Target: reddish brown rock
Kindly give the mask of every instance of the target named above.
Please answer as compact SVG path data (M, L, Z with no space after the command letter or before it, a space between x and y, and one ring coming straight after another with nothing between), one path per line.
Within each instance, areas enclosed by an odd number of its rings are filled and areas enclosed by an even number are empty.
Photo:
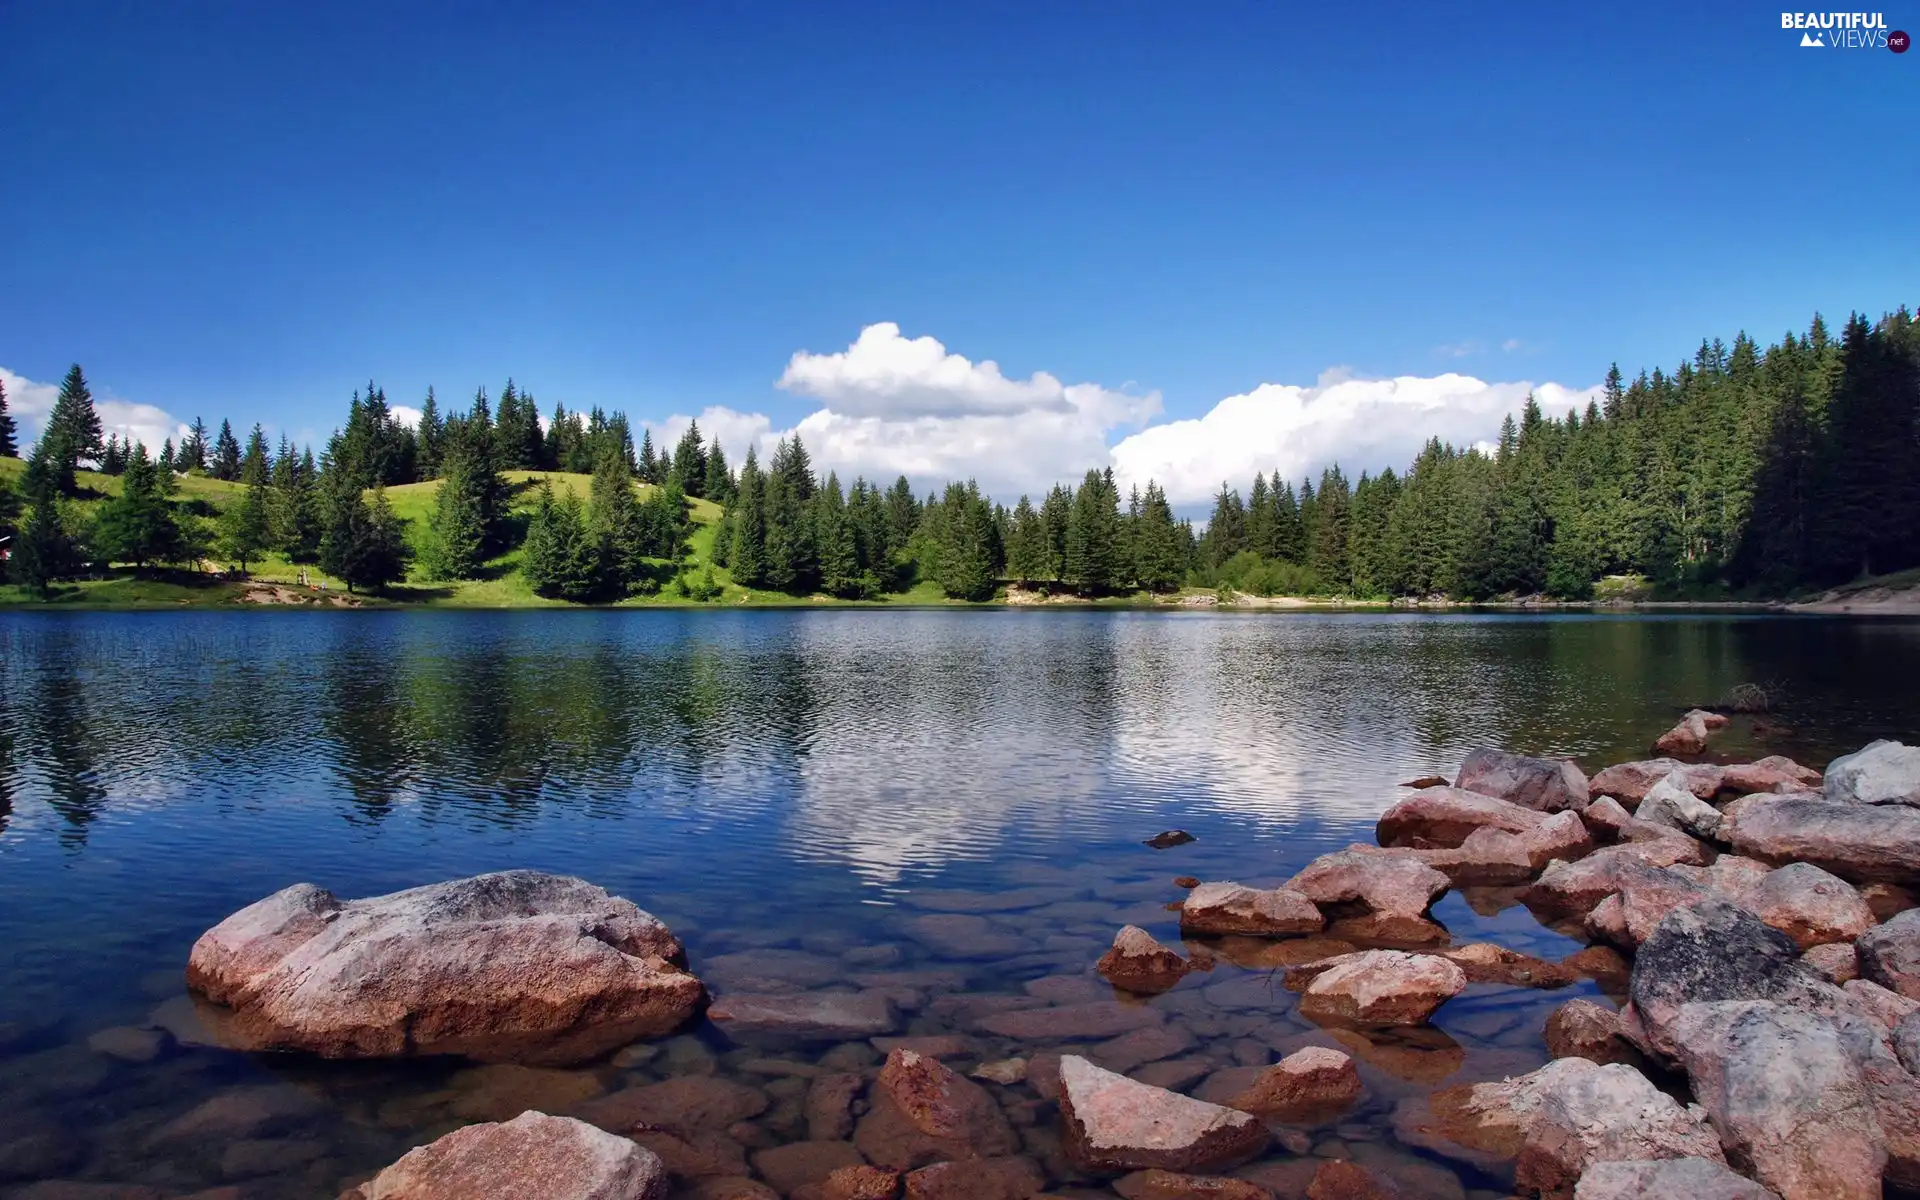
M1132 1173L1114 1181L1113 1188L1124 1200L1274 1200L1274 1195L1269 1189L1251 1180L1224 1176L1201 1176L1158 1170L1147 1170Z
M1686 764L1670 757L1625 763L1609 767L1594 776L1590 782L1590 796L1596 800L1603 796L1615 797L1622 805L1636 806L1653 786L1677 770L1683 774L1692 793L1700 799L1711 801L1720 790L1724 777L1724 768L1703 764Z
M1920 909L1911 909L1864 933L1856 941L1862 977L1911 999L1920 999Z
M1317 1167L1305 1193L1306 1200L1402 1200L1407 1195L1394 1180L1349 1161L1328 1159Z
M1323 927L1325 921L1315 904L1299 893L1283 889L1261 890L1230 882L1203 883L1188 893L1180 908L1180 923L1183 934L1235 934L1272 937L1315 933Z
M1424 789L1447 786L1451 783L1447 777L1439 775L1428 775L1404 782L1398 786L1413 789Z
M1631 883L1656 877L1657 868L1626 846L1614 846L1601 849L1576 862L1554 864L1545 870L1534 884L1522 893L1523 902L1533 911L1550 916L1580 916L1589 912L1609 896L1620 892Z
M1567 760L1533 758L1491 749L1478 749L1468 755L1454 784L1456 788L1479 793L1544 812L1583 809L1589 798L1589 781L1576 765Z
M1653 746L1655 754L1696 756L1705 752L1710 732L1724 725L1727 719L1696 708L1686 714L1675 726L1656 740Z
M1160 943L1143 929L1128 924L1118 932L1111 947L1096 964L1097 971L1117 988L1140 994L1154 994L1166 991L1177 985L1190 969L1188 962L1179 954Z
M1521 836L1532 866L1537 870L1556 860L1572 860L1582 857L1594 849L1594 840L1580 814L1563 812L1555 815Z
M1724 767L1721 790L1736 795L1802 792L1818 788L1822 781L1821 773L1801 765L1788 757L1770 756L1753 763L1732 765Z
M964 1162L942 1162L918 1169L905 1176L905 1200L1025 1200L1046 1191L1046 1178L1038 1164L1028 1157L1015 1156Z
M822 1200L894 1200L900 1189L902 1176L897 1172L871 1166L861 1165L839 1168L830 1173L822 1185Z
M1549 1053L1556 1058L1578 1057L1600 1064L1618 1062L1638 1066L1642 1057L1623 1034L1623 1023L1618 1012L1589 1000L1573 999L1564 1004L1548 1017L1545 1029L1545 1039Z
M1562 959L1560 965L1596 981L1605 990L1613 991L1624 986L1630 976L1631 965L1617 950L1607 946L1589 946Z
M1770 872L1741 902L1771 926L1791 936L1803 950L1826 943L1849 942L1875 925L1875 919L1865 900L1847 882L1809 863L1794 863Z
M1027 1041L1080 1040L1109 1037L1162 1024L1165 1016L1157 1010L1140 1004L1115 1001L1098 1001L1089 1003L1022 1009L988 1015L976 1023L985 1032Z
M1334 960L1307 985L1300 1002L1300 1013L1312 1020L1358 1026L1423 1025L1437 1008L1465 988L1468 980L1462 969L1443 957L1376 949Z
M1808 969L1835 984L1844 984L1859 977L1859 967L1856 947L1849 943L1827 943L1813 946L1803 953L1801 961Z
M844 1140L852 1134L854 1126L853 1103L866 1087L866 1077L856 1073L836 1072L815 1077L809 1087L803 1109L810 1140Z
M1907 1017L1920 1010L1920 1002L1890 990L1869 980L1855 979L1843 984L1844 993L1853 1001L1855 1008L1869 1016L1891 1034Z
M1589 1068L1558 1076L1540 1091L1536 1110L1527 1125L1515 1169L1515 1180L1522 1191L1536 1191L1550 1196L1570 1194L1581 1175L1595 1163L1697 1157L1724 1164L1726 1160L1714 1131L1694 1111L1684 1108L1631 1067L1621 1064L1593 1065L1581 1058L1558 1059L1554 1065L1581 1064Z
M1320 906L1358 903L1374 914L1422 919L1433 901L1449 889L1447 876L1415 858L1366 846L1355 846L1317 858L1283 886Z
M1411 850L1406 852L1444 874L1454 886L1519 884L1530 880L1536 871L1535 853L1522 836L1495 829L1483 829L1472 832L1457 848Z
M1395 803L1377 822L1376 839L1384 847L1452 848L1460 846L1475 830L1488 829L1524 835L1546 820L1546 813L1481 794L1445 786L1423 789Z
M756 1173L782 1195L791 1195L803 1187L822 1183L835 1171L846 1168L856 1168L866 1165L861 1154L850 1142L831 1140L790 1142L754 1152L751 1158Z
M1726 810L1729 818L1724 834L1739 853L1774 863L1809 862L1853 883L1884 882L1906 884L1920 878L1920 810L1902 806L1854 804L1793 796L1745 798Z
M778 1193L763 1183L746 1177L712 1177L690 1182L685 1189L685 1195L692 1200L779 1200ZM874 1200L888 1200L884 1196Z
M660 1200L667 1192L666 1173L657 1157L634 1143L577 1121L530 1111L507 1122L469 1125L410 1152L349 1194L364 1200L470 1200L484 1196L535 1196L557 1200Z
M890 1055L870 1093L871 1110L856 1125L854 1143L872 1164L904 1171L935 1161L999 1157L1017 1152L1020 1143L998 1105L980 1085L962 1077L935 1060L897 1049Z
M1362 1093L1362 1083L1352 1059L1342 1052L1321 1047L1308 1047L1261 1071L1253 1083L1227 1102L1230 1107L1286 1123L1325 1119L1354 1103Z
M1472 943L1437 951L1441 955L1461 968L1470 983L1490 983L1551 989L1570 985L1577 980L1577 973L1568 967L1487 943Z
M1582 1058L1562 1058L1530 1073L1501 1080L1456 1086L1401 1101L1393 1115L1394 1132L1403 1143L1491 1168L1512 1161L1521 1151L1527 1133L1547 1091L1597 1068L1596 1064Z
M715 1000L707 1014L719 1029L736 1038L763 1035L819 1040L851 1040L889 1033L898 1026L899 1018L893 999L884 991L874 989L858 992L811 992L768 994L727 994Z
M1396 914L1367 912L1338 918L1329 924L1326 931L1332 939L1348 941L1370 948L1406 949L1442 945L1450 941L1451 935L1445 927L1429 918Z
M1899 913L1920 905L1920 898L1908 889L1892 883L1877 882L1860 885L1859 890L1878 922L1886 922Z
M1142 1084L1104 1070L1076 1055L1062 1057L1059 1071L1065 1150L1074 1164L1084 1170L1106 1173L1153 1169L1182 1172L1205 1171L1230 1166L1258 1155L1269 1139L1265 1127L1251 1115Z
M1625 881L1620 891L1602 902L1588 916L1587 929L1595 936L1623 948L1631 949L1643 943L1666 916L1676 909L1707 899L1711 893L1673 869L1653 868Z
M575 1107L572 1114L610 1132L624 1134L644 1126L720 1130L763 1113L770 1102L765 1091L715 1076L689 1075L613 1092Z
M188 987L234 1010L227 1035L238 1049L304 1051L338 1059L448 1053L482 1060L558 1064L587 1060L644 1037L669 1032L694 1015L705 996L700 982L682 968L684 950L664 925L629 902L575 878L510 870L347 903L310 884L294 885L229 917L197 940L188 963Z

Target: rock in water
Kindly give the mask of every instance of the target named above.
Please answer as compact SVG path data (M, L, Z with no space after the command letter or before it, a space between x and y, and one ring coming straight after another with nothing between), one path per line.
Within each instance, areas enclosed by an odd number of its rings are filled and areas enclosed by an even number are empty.
M1868 1089L1832 1024L1820 1017L1766 1001L1731 1001L1686 1005L1671 1029L1698 1102L1704 1107L1732 1159L1750 1166L1752 1176L1787 1200L1878 1200L1888 1152Z
M1190 968L1190 964L1179 954L1160 943L1144 930L1129 924L1117 934L1111 947L1097 963L1097 971L1115 986L1136 994L1154 994L1166 991L1178 984Z
M1920 810L1901 805L1869 805L1822 799L1753 797L1743 801L1722 831L1740 854L1778 863L1807 861L1853 883L1885 882L1904 885L1920 879Z
M710 1021L734 1038L763 1034L811 1040L846 1040L892 1033L899 1020L891 1000L882 992L869 990L857 993L808 992L761 995L747 993L722 995L707 1011Z
M1589 781L1572 761L1526 757L1484 747L1469 753L1453 786L1545 812L1583 809L1589 799Z
M1266 1146L1269 1135L1264 1125L1247 1113L1197 1100L1113 1074L1076 1055L1065 1055L1060 1061L1061 1107L1067 1156L1081 1169L1105 1173L1152 1169L1185 1172L1224 1168L1257 1156Z
M1544 812L1478 793L1443 786L1425 788L1397 802L1378 820L1375 839L1385 847L1421 845L1428 847L1458 848L1477 829L1490 828L1514 834L1528 833L1548 818Z
M1786 793L1801 792L1821 786L1822 775L1784 756L1769 756L1753 763L1729 765L1723 769L1721 790L1740 796L1758 793Z
M1308 1047L1289 1055L1279 1063L1263 1070L1253 1083L1229 1102L1233 1108L1287 1123L1326 1118L1352 1104L1362 1093L1362 1082L1350 1056L1324 1047Z
M1279 937L1318 932L1325 924L1319 909L1303 895L1282 889L1262 890L1231 882L1204 883L1191 890L1181 905L1180 922L1183 933Z
M1168 830L1157 834L1146 840L1144 844L1157 850L1170 848L1196 841L1195 836L1183 830Z
M1779 1200L1775 1193L1719 1163L1699 1157L1663 1160L1597 1163L1588 1169L1574 1190L1575 1200Z
M1685 714L1679 723L1655 741L1653 748L1657 754L1699 755L1705 751L1710 732L1727 724L1726 717L1695 708Z
M1910 909L1860 936L1856 942L1861 973L1865 978L1910 999L1920 1000L1920 909Z
M1414 857L1363 846L1358 846L1320 856L1295 875L1281 890L1295 892L1320 906L1358 902L1373 914L1421 920L1433 901L1452 886L1446 875Z
M871 1108L856 1127L854 1144L871 1163L904 1172L936 1161L984 1159L1017 1153L1021 1143L987 1090L934 1060L907 1050L892 1050L870 1093Z
M1711 805L1693 795L1686 785L1685 778L1676 772L1653 786L1641 801L1634 814L1637 819L1667 826L1706 840L1716 839L1721 832L1722 814Z
M1689 789L1699 799L1712 800L1724 782L1725 768L1704 764L1685 764L1671 757L1618 764L1604 769L1590 780L1590 795L1595 801L1604 796L1616 797L1623 804L1637 805L1654 785L1678 771L1685 777Z
M580 1121L528 1111L508 1122L469 1125L413 1150L352 1191L342 1200L476 1200L483 1197L519 1197L543 1200L659 1200L667 1194L667 1175L659 1157L628 1139L601 1131Z
M1545 1029L1545 1038L1549 1053L1556 1058L1578 1057L1600 1064L1620 1062L1635 1066L1642 1058L1626 1038L1624 1023L1619 1013L1590 1000L1574 998L1549 1015Z
M1437 956L1378 949L1336 958L1309 983L1300 1002L1300 1013L1311 1019L1365 1027L1375 1027L1424 1024L1440 1005L1466 988L1467 974L1450 960Z
M1910 747L1894 741L1876 740L1855 753L1837 758L1829 764L1824 777L1824 793L1828 800L1848 803L1920 806L1920 747Z
M1520 1190L1565 1196L1588 1168L1600 1162L1699 1157L1721 1164L1726 1161L1715 1133L1693 1110L1685 1109L1629 1066L1612 1064L1558 1076L1542 1090L1516 1165L1515 1178ZM1578 1063L1586 1060L1566 1059L1559 1063Z
M593 1058L633 1041L671 1031L695 1014L704 998L702 983L683 968L684 950L665 925L630 902L576 878L508 870L346 903L310 884L295 885L235 913L197 940L186 971L189 988L235 1010L226 1036L238 1049L307 1051L330 1059L458 1054L478 1060L560 1065Z

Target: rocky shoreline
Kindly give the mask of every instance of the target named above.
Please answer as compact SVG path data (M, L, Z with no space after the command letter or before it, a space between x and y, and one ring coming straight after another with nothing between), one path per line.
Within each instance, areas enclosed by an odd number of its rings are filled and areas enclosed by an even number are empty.
M1137 1200L1276 1200L1419 1196L1488 1200L1508 1193L1582 1200L1861 1197L1920 1192L1920 748L1877 742L1816 772L1779 756L1750 763L1699 762L1724 719L1696 710L1658 741L1665 756L1584 774L1574 763L1477 750L1451 780L1419 779L1378 821L1375 841L1325 853L1271 887L1183 877L1173 900L1184 945L1173 947L1129 923L1082 973L1031 979L1020 994L970 993L964 971L910 968L888 947L849 946L838 960L772 947L690 963L679 937L633 903L577 879L515 870L354 901L298 884L237 912L201 937L188 961L195 1033L124 1028L94 1035L96 1053L135 1061L176 1036L294 1057L382 1059L451 1055L477 1062L431 1103L441 1132L377 1173L337 1182L345 1200L420 1200L481 1196L743 1200L1020 1200L1040 1195ZM1531 1027L1552 1056L1545 1066L1456 1083L1461 1050L1431 1022L1488 988L1580 990ZM317 1103L296 1087L218 1098L144 1136L156 1147L208 1135L267 1157L297 1143L273 1140ZM1524 907L1586 948L1554 962L1487 941L1457 943L1432 910L1449 893ZM1034 896L965 894L910 924L916 938L941 951L988 961L1016 950L989 915L1059 900L1037 887ZM139 1186L45 1182L9 1194L22 1200L180 1196ZM1411 1155L1369 1151L1355 1112L1378 1112ZM698 1027L729 1045L730 1078L686 1031ZM230 1186L195 1196L236 1200L267 1194Z

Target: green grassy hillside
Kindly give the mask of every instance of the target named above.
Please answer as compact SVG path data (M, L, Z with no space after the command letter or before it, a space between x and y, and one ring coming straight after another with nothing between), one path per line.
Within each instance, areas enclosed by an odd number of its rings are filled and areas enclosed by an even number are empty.
M59 588L54 603L93 607L165 607L242 602L246 586L188 572L149 572L136 575L129 570L104 580L85 580ZM486 564L482 579L447 582L423 579L417 566L410 579L371 603L416 606L483 607L575 607L535 595L520 573L520 550L516 548ZM531 515L541 480L550 482L557 493L571 492L585 501L590 493L591 476L559 472L512 471L504 474L514 489L512 512L524 518ZM707 499L694 499L689 502L692 530L689 553L682 565L682 574L698 578L709 565L723 509ZM395 513L408 522L408 537L417 550L422 546L440 482L431 481L386 489ZM175 498L207 516L216 516L242 492L242 485L199 476L179 476ZM737 586L723 567L712 570L725 591L708 605L746 605L843 604L825 597L801 598ZM301 570L318 579L318 570L271 554L251 567L251 583L296 586ZM82 507L91 507L120 492L119 478L83 471L78 474ZM620 602L624 606L676 606L694 603L668 589L656 596L632 597ZM934 587L928 585L878 603L947 603ZM22 460L0 458L0 475L18 487L26 466ZM0 587L0 603L39 602L15 586ZM330 594L345 590L339 579L327 579ZM653 490L649 485L638 485L643 497Z

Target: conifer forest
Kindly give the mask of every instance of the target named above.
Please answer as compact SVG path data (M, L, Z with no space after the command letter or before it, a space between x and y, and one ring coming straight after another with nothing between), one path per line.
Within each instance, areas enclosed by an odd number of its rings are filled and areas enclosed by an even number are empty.
M1855 314L1836 332L1820 319L1766 347L1746 335L1705 342L1684 362L1627 376L1616 365L1585 409L1550 413L1531 400L1479 446L1429 440L1410 464L1355 476L1337 463L1298 481L1274 471L1222 483L1207 515L1181 518L1155 481L1123 489L1099 466L1036 495L993 497L958 479L922 496L908 480L845 480L792 436L736 465L693 424L673 447L658 447L622 413L554 406L543 422L535 396L513 384L445 407L430 389L412 426L398 420L383 389L372 383L352 396L344 423L318 452L221 419L154 448L104 435L82 367L70 369L39 439L27 448L0 392L0 458L27 457L23 469L0 476L0 536L9 537L8 581L42 591L82 575L196 566L211 557L245 569L270 557L313 566L359 590L517 570L537 596L602 603L670 588L693 601L719 598L731 586L789 595L875 600L929 584L951 600L988 601L1010 585L1092 598L1204 588L1307 597L1591 598L1601 579L1638 576L1659 593L1684 598L1779 596L1920 566L1920 333L1906 308L1876 321ZM692 552L690 506L699 499L718 507L710 553ZM387 490L433 482L423 514L397 513ZM231 483L216 501L181 494L189 476ZM90 470L118 482L105 489L84 482Z

